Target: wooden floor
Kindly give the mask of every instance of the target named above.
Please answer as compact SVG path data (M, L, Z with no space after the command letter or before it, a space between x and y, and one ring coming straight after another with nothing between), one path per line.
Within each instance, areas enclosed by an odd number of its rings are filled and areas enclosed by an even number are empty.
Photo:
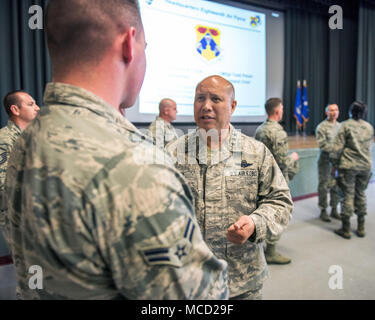
M288 139L289 145L289 149L293 150L296 149L301 149L318 148L318 144L315 138L316 137L312 135L310 136L306 136L296 135L294 136L289 136Z

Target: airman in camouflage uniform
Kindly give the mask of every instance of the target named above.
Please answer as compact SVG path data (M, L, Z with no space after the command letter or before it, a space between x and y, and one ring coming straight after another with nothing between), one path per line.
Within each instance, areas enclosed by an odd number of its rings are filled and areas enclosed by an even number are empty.
M168 99L163 99L159 105L159 115L156 120L151 123L149 127L150 134L151 134L157 146L163 149L168 143L173 141L177 139L178 137L177 133L175 129L171 123L172 121L176 120L177 109L175 101Z
M333 158L334 164L338 169L338 184L343 193L342 212L341 211L342 224L342 228L335 230L335 233L347 239L351 239L350 230L350 218L354 212L357 216L358 224L356 232L359 237L365 237L365 215L367 214L366 197L366 190L371 177L372 160L371 157L371 146L373 142L374 127L363 119L366 115L366 104L356 101L350 106L349 113L350 119L342 123L333 144L333 148L331 156Z
M341 124L337 120L339 113L339 107L335 104L329 104L326 108L327 119L322 122L317 126L315 134L320 150L318 161L318 170L319 180L318 187L319 207L321 210L320 219L327 222L331 221L326 211L328 203L327 196L328 190L330 193L330 205L332 209L330 216L336 219L341 219L339 214L337 212L337 207L339 200L339 189L335 177L332 176L332 164L329 155L332 150L334 139Z
M268 274L267 264L264 257L263 242L266 238L278 238L289 223L293 206L289 189L284 178L271 153L263 144L238 132L230 123L230 118L235 108L234 89L230 82L219 76L212 76L202 81L197 88L194 106L196 123L200 128L167 145L166 150L172 155L176 168L180 170L187 180L194 194L196 213L205 240L214 253L228 262L230 295L231 299L260 299L263 283Z
M119 108L133 105L139 92L145 72L145 40L137 4L130 1L50 0L47 11L47 33L56 82L48 84L44 96L45 106L37 120L27 128L16 144L10 159L7 177L11 246L22 298L68 299L224 299L228 297L226 272L227 263L215 257L204 242L193 209L191 192L183 178L174 168L170 159L166 158L164 164L148 164L137 162L137 153L151 152L164 159L164 152L157 148L121 115ZM66 52L78 49L80 59L92 59L90 52L99 55L89 62L91 74L84 72L80 63L77 70L65 64L72 61L59 55ZM30 290L28 269L34 265L40 266L43 272L43 289ZM77 33L68 35L77 38L66 44L66 34L77 20L83 24ZM95 48L102 48L106 43L105 60ZM92 92L69 83L76 83L92 88ZM90 30L90 22L101 25L98 29ZM120 64L118 58L121 54L125 56ZM86 39L83 45L76 39Z
M18 90L19 91L14 91L7 94L4 99L4 107L9 118L7 126L0 130L0 229L3 233L7 241L9 241L5 232L7 201L5 190L5 182L8 160L14 144L22 132L36 116L39 110L39 107L31 96L24 91Z
M258 127L255 133L255 139L264 143L273 155L278 165L282 172L287 183L294 178L295 174L298 172L299 168L298 154L295 152L288 156L288 143L287 134L283 128L278 122L283 118L283 105L281 99L277 98L271 98L266 101L265 107L268 117L266 121ZM281 236L273 240L266 240L267 246L265 254L267 263L272 264L287 264L291 262L291 259L282 255L276 251L276 246L277 242Z

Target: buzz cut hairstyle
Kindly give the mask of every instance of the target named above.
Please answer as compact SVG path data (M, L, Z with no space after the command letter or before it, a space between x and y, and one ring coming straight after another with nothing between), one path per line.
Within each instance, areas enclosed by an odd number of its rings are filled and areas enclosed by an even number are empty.
M266 112L269 116L274 114L276 108L281 104L282 104L282 100L279 98L270 98L266 101L265 108Z
M213 77L220 78L228 83L228 87L230 88L232 95L232 100L235 101L235 90L234 85L230 81L223 77L218 75L212 75L214 76L209 76L204 79L197 84L195 91L197 91L202 82L203 82L208 79Z
M13 114L11 110L11 106L13 105L17 105L20 109L21 105L21 98L19 94L19 93L23 93L27 94L28 93L23 90L14 90L16 91L12 91L6 94L3 100L3 105L8 116L9 117L11 117Z
M143 28L141 20L139 5L137 0L49 0L45 16L46 34L49 51L53 67L53 71L63 71L68 68L87 63L95 63L99 61L112 44L115 37L122 32L132 26L136 28L136 37L143 33Z
M328 109L330 105L338 105L335 103L329 103L326 105L325 112L328 112L329 109Z

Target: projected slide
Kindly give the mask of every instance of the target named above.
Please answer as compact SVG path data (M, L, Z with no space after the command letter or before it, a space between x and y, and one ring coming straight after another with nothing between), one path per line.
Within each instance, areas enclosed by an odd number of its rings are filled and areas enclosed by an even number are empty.
M166 97L174 99L177 103L179 115L193 115L194 94L197 83L207 76L215 74L221 75L231 81L235 87L238 105L234 116L263 116L266 93L266 21L263 13L236 8L207 1L197 0L140 0L141 10L148 46L146 50L147 62L147 69L144 84L141 91L139 101L139 112L146 114L158 114L158 104L161 99Z

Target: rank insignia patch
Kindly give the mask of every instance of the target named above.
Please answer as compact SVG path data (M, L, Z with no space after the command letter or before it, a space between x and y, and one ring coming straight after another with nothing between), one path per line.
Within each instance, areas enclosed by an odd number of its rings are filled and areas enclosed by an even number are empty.
M191 218L189 218L186 225L184 232L179 240L172 244L165 246L151 247L143 248L139 251L143 257L148 265L168 265L176 267L183 267L185 259L190 253L192 247L192 243L196 228L195 224Z

